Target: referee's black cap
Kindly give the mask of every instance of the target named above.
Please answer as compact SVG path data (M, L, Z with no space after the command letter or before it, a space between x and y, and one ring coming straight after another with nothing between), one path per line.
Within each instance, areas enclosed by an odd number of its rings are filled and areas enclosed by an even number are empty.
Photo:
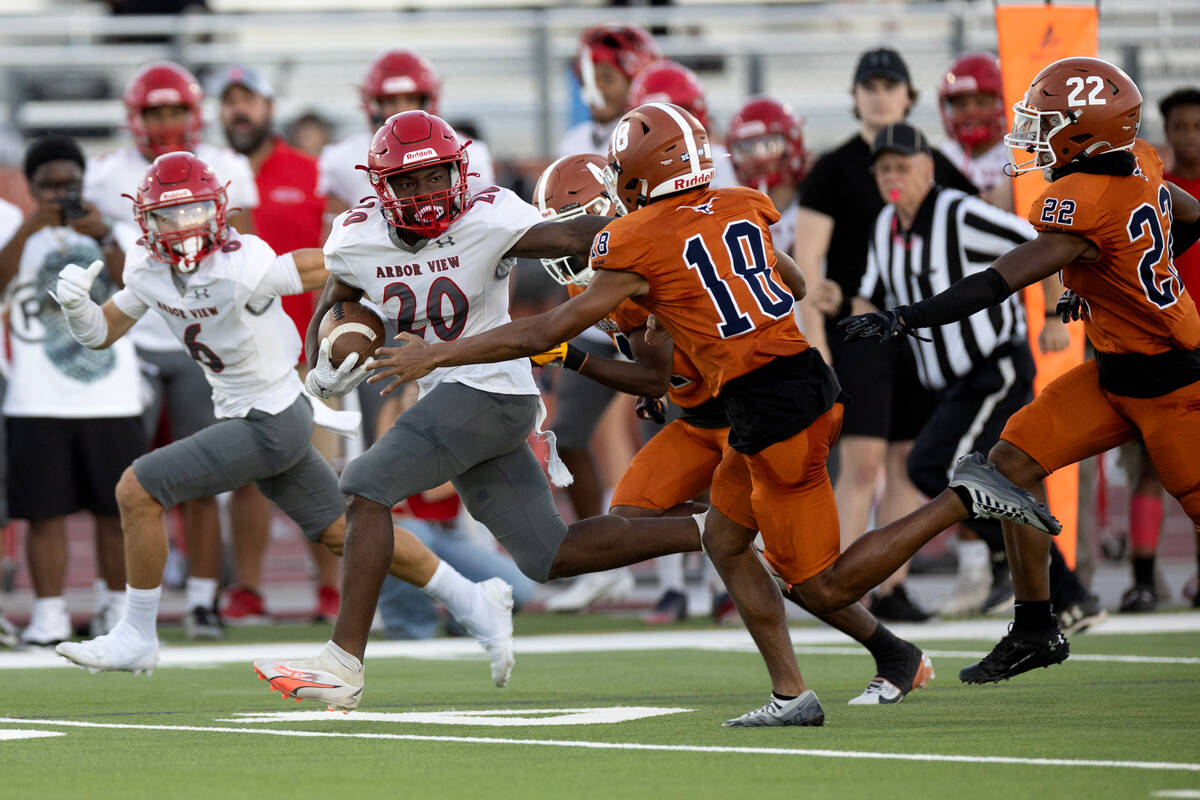
M885 153L892 152L904 155L914 155L920 153L927 155L932 155L932 149L926 137L917 128L902 122L889 125L880 130L876 136L871 149L872 163Z

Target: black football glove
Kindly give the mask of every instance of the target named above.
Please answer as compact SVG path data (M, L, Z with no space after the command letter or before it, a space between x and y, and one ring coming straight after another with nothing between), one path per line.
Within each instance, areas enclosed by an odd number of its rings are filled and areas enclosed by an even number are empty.
M908 306L901 306L896 308L848 317L839 321L837 325L843 331L844 339L848 341L878 337L881 343L889 342L903 335L910 335L920 339L924 339L907 326L902 316Z
M639 418L652 421L660 425L665 424L666 416L667 401L665 397L639 397L636 402L635 409L636 414Z
M1083 302L1082 298L1069 289L1061 295L1056 305L1056 313L1064 324L1068 323L1072 320L1078 321L1081 319Z

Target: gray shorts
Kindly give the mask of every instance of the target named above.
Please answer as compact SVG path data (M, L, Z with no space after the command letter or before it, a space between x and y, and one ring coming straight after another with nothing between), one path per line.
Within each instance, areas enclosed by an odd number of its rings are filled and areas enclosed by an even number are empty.
M148 453L132 462L135 475L149 494L165 508L187 500L214 495L252 482L297 524L311 541L318 541L322 532L343 513L343 501L335 472L311 444L313 425L312 406L303 394L290 407L275 415L252 409L245 418L223 419L188 437Z
M567 529L555 506L547 479L526 440L534 424L539 401L536 396L489 393L448 381L439 385L399 417L394 425L370 448L346 467L341 478L341 491L390 507L411 496L451 480L467 509L506 548L523 573L537 582L546 581Z
M556 411L552 426L561 450L586 450L597 425L605 410L616 395L616 391L576 372L563 369L556 385ZM588 353L607 358L616 358L619 351L612 343L602 344L578 337L570 343Z
M184 351L155 351L138 349L138 355L142 372L153 388L153 400L142 414L148 444L154 442L162 410L165 404L172 440L179 440L192 435L215 422L210 387L199 364Z

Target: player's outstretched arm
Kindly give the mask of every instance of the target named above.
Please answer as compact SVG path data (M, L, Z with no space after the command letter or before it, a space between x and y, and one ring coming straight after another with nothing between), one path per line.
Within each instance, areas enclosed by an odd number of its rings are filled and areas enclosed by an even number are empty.
M524 318L473 336L452 341L430 344L409 333L400 333L397 347L381 347L368 367L375 371L368 382L375 383L391 379L381 394L387 394L403 383L418 379L438 367L505 361L539 354L577 335L610 313L623 299L644 293L649 289L645 279L634 273L598 270L585 292L542 314Z
M669 386L674 349L673 340L668 336L656 337L653 343L647 340L646 328L642 327L627 334L634 360L629 361L593 356L588 356L578 370L580 374L601 384L621 392L637 396L658 398L666 394Z
M550 258L576 255L586 257L596 235L611 222L613 218L595 215L582 215L566 220L539 223L529 228L505 255L510 256L534 258Z
M997 259L989 269L967 276L942 292L912 305L848 318L838 323L849 339L878 337L884 342L920 328L943 325L958 321L1001 302L1015 291L1043 279L1075 260L1095 258L1099 251L1090 240L1072 234L1041 232L1036 238L1012 249Z
M324 287L330 276L325 267L323 251L319 248L306 248L296 250L291 253L302 284L302 291L306 292Z
M344 283L331 273L326 280L323 291L317 302L316 307L307 328L305 338L305 350L309 370L313 369L316 365L319 348L318 335L321 322L326 312L338 301L357 302L364 292Z

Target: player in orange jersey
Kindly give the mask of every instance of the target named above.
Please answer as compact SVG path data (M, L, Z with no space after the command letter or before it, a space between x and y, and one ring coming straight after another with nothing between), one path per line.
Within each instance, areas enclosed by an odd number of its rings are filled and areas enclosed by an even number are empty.
M1006 137L1015 174L1042 168L1050 183L1030 209L1029 218L1040 234L996 260L990 269L959 281L945 291L914 305L853 318L843 323L851 336L890 339L919 328L955 322L1005 299L1010 293L1061 270L1064 284L1072 291L1059 304L1064 315L1083 320L1097 357L1054 380L1034 401L1011 417L988 459L1015 484L1033 489L1047 474L1141 435L1163 482L1193 521L1200 524L1200 463L1194 452L1200 425L1200 318L1171 261L1200 236L1200 202L1163 178L1162 164L1150 145L1136 138L1143 98L1126 73L1101 59L1067 58L1045 67L1016 106L1013 132ZM986 658L959 673L964 683L992 682L1067 659L1069 648L1051 613L1047 574L1047 540L1019 526L1004 524L1017 601L1014 626Z
M957 465L950 489L913 514L860 538L840 558L837 513L825 462L840 427L842 405L836 377L799 332L792 314L795 298L804 294L804 281L793 260L773 247L768 226L779 217L768 196L749 188L709 189L714 170L706 131L689 113L668 103L649 103L627 113L614 130L604 177L610 194L627 212L596 235L589 259L596 272L586 291L549 312L492 329L486 335L430 345L403 335L400 347L379 349L372 382L392 380L387 389L425 374L439 365L492 362L540 353L598 321L628 298L655 315L698 371L709 393L719 398L730 423L729 447L715 473L703 541L767 664L774 692L765 706L726 722L730 726L820 725L825 717L819 702L803 681L786 628L781 597L753 547L754 530L762 531L766 561L807 607L821 614L847 607L886 577L942 529L969 516L1016 519L1054 531L1058 527L1043 506L978 460L968 459Z

